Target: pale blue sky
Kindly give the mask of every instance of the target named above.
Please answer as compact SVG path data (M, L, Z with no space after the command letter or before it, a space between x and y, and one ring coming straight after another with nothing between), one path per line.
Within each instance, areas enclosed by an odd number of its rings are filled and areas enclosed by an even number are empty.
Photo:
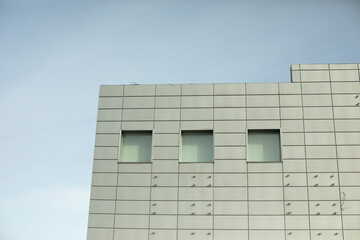
M0 0L0 144L0 239L13 240L74 240L85 239L86 231L97 105L99 84L128 84L133 81L140 84L169 83L246 82L290 81L290 63L345 63L360 62L360 0L291 0L193 1L187 0L169 1L21 0Z

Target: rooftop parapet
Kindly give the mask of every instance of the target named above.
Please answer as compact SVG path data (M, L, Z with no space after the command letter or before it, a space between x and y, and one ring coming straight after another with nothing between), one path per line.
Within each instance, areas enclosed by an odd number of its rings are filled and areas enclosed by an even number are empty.
M353 64L347 63L349 64L291 64L291 82L324 82L328 81L335 82L360 82L360 64L352 63Z

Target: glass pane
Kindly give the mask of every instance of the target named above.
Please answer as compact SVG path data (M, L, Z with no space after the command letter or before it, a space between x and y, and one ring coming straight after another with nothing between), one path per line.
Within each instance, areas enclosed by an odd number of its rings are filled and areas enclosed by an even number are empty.
M279 130L248 130L248 161L257 162L268 162L279 161L281 160L280 151L280 134Z
M182 162L213 162L213 136L212 132L182 132Z
M151 160L151 132L124 132L122 136L121 162L150 162Z

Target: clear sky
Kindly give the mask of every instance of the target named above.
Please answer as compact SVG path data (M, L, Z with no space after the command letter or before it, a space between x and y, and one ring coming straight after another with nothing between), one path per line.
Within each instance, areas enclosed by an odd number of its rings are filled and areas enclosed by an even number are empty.
M134 82L141 84L166 83L253 82L290 82L290 64L303 63L349 63L360 62L360 0L243 0L239 1L191 0L166 1L70 0L0 0L0 214L0 240L85 240L86 233L99 84L127 84Z

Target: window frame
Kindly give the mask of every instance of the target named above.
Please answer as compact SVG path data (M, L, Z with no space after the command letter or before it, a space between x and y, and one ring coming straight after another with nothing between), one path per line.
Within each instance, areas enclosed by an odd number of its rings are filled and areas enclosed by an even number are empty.
M153 140L154 132L151 130L121 130L119 136L119 146L118 157L118 161L116 161L120 164L152 164L153 160ZM126 136L126 133L139 133L137 134L145 133L149 134L151 137L150 156L150 161L146 162L134 162L122 161L123 142L124 132Z
M249 163L271 163L283 163L283 159L282 142L282 133L281 128L246 128L246 143L245 141L246 147L246 162ZM278 131L279 135L279 151L280 157L279 161L249 161L249 131Z
M211 129L207 130L182 130L180 131L179 148L179 163L182 164L210 164L208 163L214 164L215 160L215 156L214 137L214 131ZM183 161L183 136L184 132L187 133L207 133L211 134L212 138L212 147L211 145L212 151L212 160L207 162L197 162L199 161L193 162L187 162Z

